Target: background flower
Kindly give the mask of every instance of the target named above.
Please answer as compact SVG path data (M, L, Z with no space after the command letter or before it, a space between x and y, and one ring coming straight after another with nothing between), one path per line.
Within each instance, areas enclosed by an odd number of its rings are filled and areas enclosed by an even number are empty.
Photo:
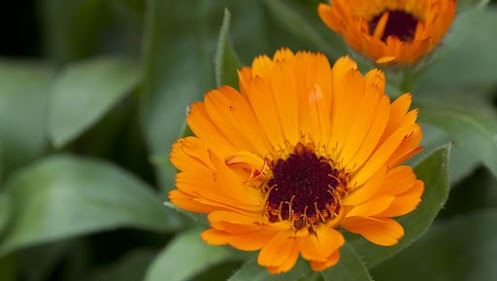
M434 0L418 1L414 0L398 1L349 1L333 0L331 5L320 4L318 10L321 18L327 26L342 36L349 46L380 64L414 64L438 45L449 29L455 14L456 6L456 0Z

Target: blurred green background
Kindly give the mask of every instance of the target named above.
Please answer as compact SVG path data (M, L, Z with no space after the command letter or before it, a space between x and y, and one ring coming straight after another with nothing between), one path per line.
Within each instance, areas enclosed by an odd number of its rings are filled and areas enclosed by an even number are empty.
M0 79L0 281L85 280L227 280L287 280L308 279L297 274L284 277L265 276L265 270L253 266L253 254L241 253L229 248L206 246L198 237L199 230L206 227L204 217L186 215L162 205L173 185L174 170L167 160L171 143L187 132L184 119L189 102L202 99L204 92L221 84L236 85L235 68L249 64L259 53L271 55L280 47L324 52L332 61L350 52L339 37L325 27L316 14L317 0L202 1L198 0L25 0L7 2L1 10ZM497 280L497 269L493 264L497 257L497 117L497 7L487 1L458 1L457 16L445 41L428 62L409 70L387 70L388 92L394 97L407 90L414 94L414 107L420 107L419 121L423 124L425 152L409 163L416 163L429 155L440 158L440 164L430 171L424 163L433 162L431 157L418 165L418 170L443 190L451 189L449 199L429 231L417 241L447 198L426 198L426 202L438 202L420 229L404 245L413 244L394 258L375 266L366 264L375 280ZM373 67L372 63L355 55L363 72ZM337 280L331 274L310 274L313 280ZM448 164L444 157L449 141L452 148ZM359 258L368 261L368 254L356 249ZM442 152L430 154L433 149L444 145ZM345 274L344 280L361 280ZM300 262L296 269L309 270ZM234 272L245 263L243 269L233 276Z

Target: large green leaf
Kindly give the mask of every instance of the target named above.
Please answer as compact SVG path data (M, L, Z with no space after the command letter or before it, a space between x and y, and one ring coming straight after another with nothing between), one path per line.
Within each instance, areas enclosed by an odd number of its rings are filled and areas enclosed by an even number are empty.
M336 280L345 281L372 281L368 271L358 255L350 245L346 244L340 250L340 259L338 264L322 272L322 275L325 281L332 281Z
M495 264L497 257L497 223L497 210L489 208L489 210L477 212L442 222L433 226L431 230L411 247L392 259L380 265L374 272L374 277L378 280L403 280L408 281L412 280L461 281L480 281L497 280L497 268Z
M446 132L455 145L466 152L467 162L482 161L497 177L497 112L493 106L487 100L472 96L470 91L460 94L454 91L450 99L439 99L435 96L423 98L418 98L416 105L420 108L420 112L419 121L423 123L438 127Z
M26 164L42 154L46 147L47 143L44 129L45 123L48 92L53 72L53 68L43 63L3 61L0 61L0 150L1 160L4 174L8 175L11 170L20 165Z
M48 129L50 137L55 146L60 147L77 137L96 122L109 110L127 95L138 84L140 77L139 66L123 58L102 57L76 63L70 65L55 79L49 102Z
M263 267L258 264L256 259L252 259L238 270L234 275L229 278L229 281L287 281L306 280L312 274L307 261L302 260L304 259L299 259L293 269L286 273L282 274L275 275L268 273L267 269Z
M51 157L35 163L19 172L7 183L6 192L10 196L13 207L13 216L7 229L0 241L0 253L3 254L20 248L74 236L121 227L130 227L158 231L168 231L177 230L180 226L177 215L163 206L161 198L151 190L149 186L126 172L110 164L95 160L65 155Z
M425 188L420 205L412 212L397 219L405 229L405 235L396 246L384 247L378 246L356 235L347 237L353 247L362 258L369 268L373 267L384 260L393 256L414 242L426 231L433 221L436 216L447 200L449 187L448 184L448 172L450 145L446 145L435 150L414 168L416 174L419 179L424 180Z
M169 281L174 281L189 280L198 273L216 264L227 261L233 261L236 257L234 250L226 247L210 246L200 239L201 229L192 229L178 235L174 240L169 243L153 262L147 271L145 281L161 281L166 279Z

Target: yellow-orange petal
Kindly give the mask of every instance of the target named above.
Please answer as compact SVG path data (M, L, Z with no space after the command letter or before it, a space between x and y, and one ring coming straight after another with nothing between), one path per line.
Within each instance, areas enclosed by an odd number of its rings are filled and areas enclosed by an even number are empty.
M257 262L261 265L267 267L271 273L279 273L290 270L295 263L298 257L298 249L295 237L291 237L292 235L291 230L286 231L282 231L273 236L264 246L261 250L258 256Z
M299 241L298 246L303 258L312 261L326 262L329 256L339 249L340 247L344 245L345 241L341 233L334 229L324 225L323 225L314 230L316 232L310 234L306 237L302 237Z
M353 206L358 205L364 202L369 199L376 194L379 189L383 186L385 178L386 170L386 165L380 169L378 171L373 177L362 186L355 189L352 189L350 194L344 198L343 203L345 205Z
M169 192L169 200L175 205L181 208L192 212L203 213L209 213L213 211L220 209L210 205L197 202L193 197L186 194L180 190L173 190Z
M248 215L230 211L215 211L208 214L208 219L210 223L214 228L236 234L256 231L262 228L263 220L258 214Z
M311 268L315 271L322 271L328 268L337 264L339 260L340 256L340 254L338 250L336 250L323 262L318 261L314 261L314 260L310 262Z
M399 195L397 195L395 201L391 205L391 206L382 212L375 216L382 217L395 217L404 215L412 211L417 207L421 200L421 196L424 190L424 183L418 179L411 188L407 191Z
M218 246L222 245L226 245L228 240L231 235L231 234L224 231L222 231L212 228L206 230L201 233L201 238L207 243L211 245L218 245Z
M361 217L348 217L343 220L342 226L349 231L353 233L359 234L371 242L381 246L389 246L397 244L399 240L404 234L404 229L399 223L394 220L390 218L383 218Z
M397 197L394 196L385 195L381 196L376 196L372 198L361 204L355 206L346 216L347 217L362 216L360 217L374 216L384 211L390 207Z

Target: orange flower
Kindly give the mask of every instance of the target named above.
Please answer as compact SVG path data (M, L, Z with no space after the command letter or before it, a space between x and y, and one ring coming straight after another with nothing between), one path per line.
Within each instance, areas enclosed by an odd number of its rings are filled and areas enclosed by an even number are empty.
M320 17L329 28L343 36L348 45L380 64L394 63L399 64L412 64L417 62L437 45L449 28L454 17L456 8L456 0L333 0L332 5L320 4L318 10Z
M415 124L417 110L408 112L412 97L407 93L391 104L388 96L384 94L384 74L378 70L373 70L363 77L354 62L348 57L339 58L332 69L324 55L300 52L294 55L290 50L284 49L277 52L272 60L266 56L256 58L251 67L244 67L239 72L240 92L226 85L206 93L204 102L193 103L186 121L196 136L179 139L173 146L171 161L181 171L176 178L177 189L169 192L169 199L177 206L193 212L207 213L211 227L200 235L208 243L214 245L230 245L245 252L259 250L258 263L273 273L286 272L293 267L299 255L310 262L313 269L319 271L334 265L339 261L339 248L345 243L340 228L362 235L373 243L384 246L395 245L404 234L402 226L391 218L411 212L418 204L424 188L423 182L417 180L411 167L398 165L422 149L418 146L422 136L419 124Z

